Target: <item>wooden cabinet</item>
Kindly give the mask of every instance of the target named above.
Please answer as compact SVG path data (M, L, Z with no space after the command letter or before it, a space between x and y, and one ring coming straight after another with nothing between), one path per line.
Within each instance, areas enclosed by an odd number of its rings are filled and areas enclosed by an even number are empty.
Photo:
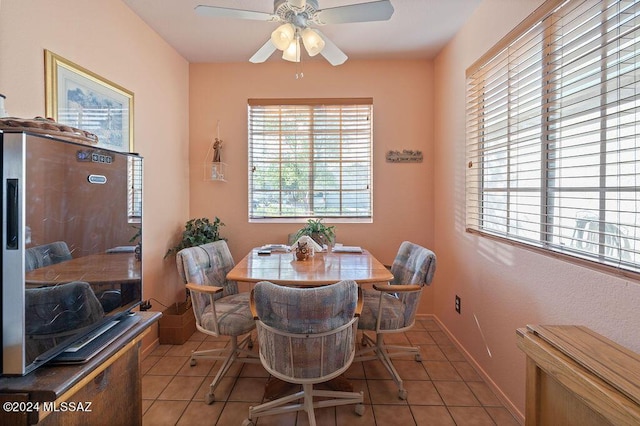
M134 425L142 423L141 377L140 370L140 342L151 326L161 314L153 312L140 312L141 319L106 348L84 365L71 365L44 366L23 377L4 377L0 379L0 400L4 403L23 404L24 410L3 410L0 414L0 424L23 425L35 424L44 425L67 425L71 426L93 424ZM39 403L39 411L32 410Z
M525 329L517 329L518 345L527 355L526 374L526 425L574 425L578 426L627 425L640 425L640 356L585 327L577 326L529 326Z

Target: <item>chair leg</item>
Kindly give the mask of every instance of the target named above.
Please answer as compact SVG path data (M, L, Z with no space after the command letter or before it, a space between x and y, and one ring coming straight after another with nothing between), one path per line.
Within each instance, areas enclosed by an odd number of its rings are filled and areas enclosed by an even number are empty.
M313 398L313 384L303 384L304 400L304 410L308 413L309 426L316 426Z
M375 341L365 333L363 331L362 338L362 344L370 346L359 351L356 355L354 362L359 362L378 359L387 370L398 387L398 394L399 398L405 400L407 397L407 392L403 385L403 381L392 362L392 358L409 355L413 353L416 361L420 361L420 357L419 348L396 346L388 346L384 344L384 335L380 333L376 333L376 337ZM372 355L365 355L370 353Z
M398 387L399 391L398 395L401 400L406 400L407 396L407 392L403 386L403 381L400 376L392 362L390 357L384 344L382 335L378 334L376 341L376 351L379 357L383 364L390 374L392 378Z
M306 411L308 416L308 421L310 426L315 426L317 423L315 419L315 409L355 404L355 412L360 416L364 414L365 408L363 402L363 392L344 392L314 389L312 384L303 384L303 390L256 406L249 407L249 417L242 425L252 425L254 420L259 417L281 414L299 411ZM313 401L317 397L323 398L320 400Z
M243 355L251 359L255 358L257 363L259 363L257 354L249 350L246 350L245 347L249 347L249 343L252 343L251 334L247 334L239 343L236 336L231 336L231 348L227 346L225 347L199 351L193 351L191 355L191 366L196 365L196 360L199 358L218 360L225 360L229 355L226 353L235 350L238 356ZM254 361L247 360L243 362L252 362ZM234 345L234 339L236 343Z
M254 353L244 349L252 339L250 334L239 343L238 342L237 336L231 336L230 343L231 347L219 348L205 351L193 352L191 358L191 366L196 365L196 358L205 358L217 360L222 360L223 362L212 382L209 387L209 392L204 396L205 403L209 405L215 401L215 390L232 365L234 361L249 363L261 363ZM245 355L245 357L239 358L239 355Z
M390 345L385 345L386 352L390 358L395 358L403 356L413 355L416 362L421 362L422 360L419 348L415 347L396 346Z
M237 357L237 339L234 335L231 340L232 344L231 350L229 356L225 359L223 363L209 387L209 395L214 396L215 390L222 379L226 374L229 369Z

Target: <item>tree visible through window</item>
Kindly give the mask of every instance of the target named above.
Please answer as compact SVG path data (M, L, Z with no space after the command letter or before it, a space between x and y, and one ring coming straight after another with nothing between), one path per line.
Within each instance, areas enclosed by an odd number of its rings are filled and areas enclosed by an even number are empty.
M315 217L372 220L372 99L360 99L249 100L249 219L291 219Z
M640 30L640 0L565 1L549 2L549 12L502 44L495 52L468 71L467 126L467 225L469 229L629 271L640 272Z

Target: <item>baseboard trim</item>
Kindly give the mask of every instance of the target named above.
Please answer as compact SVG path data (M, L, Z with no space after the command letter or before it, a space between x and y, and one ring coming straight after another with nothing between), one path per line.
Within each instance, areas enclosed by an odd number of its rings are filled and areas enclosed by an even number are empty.
M148 345L142 348L141 349L141 360L143 360L153 352L160 345L159 340L159 339L156 334L156 338Z
M437 322L440 327L463 355L470 364L483 379L490 388L505 407L514 417L519 424L524 425L525 421L525 416L511 401L497 385L492 379L482 368L450 331L435 314L417 314L415 319L431 319Z

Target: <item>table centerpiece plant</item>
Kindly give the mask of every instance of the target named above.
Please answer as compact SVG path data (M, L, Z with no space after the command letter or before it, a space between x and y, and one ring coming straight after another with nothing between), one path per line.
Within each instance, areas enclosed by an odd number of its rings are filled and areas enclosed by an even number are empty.
M321 246L325 245L330 246L335 242L335 226L328 226L322 223L322 219L309 219L304 227L298 230L293 241L297 241L301 236L306 235L310 237Z

